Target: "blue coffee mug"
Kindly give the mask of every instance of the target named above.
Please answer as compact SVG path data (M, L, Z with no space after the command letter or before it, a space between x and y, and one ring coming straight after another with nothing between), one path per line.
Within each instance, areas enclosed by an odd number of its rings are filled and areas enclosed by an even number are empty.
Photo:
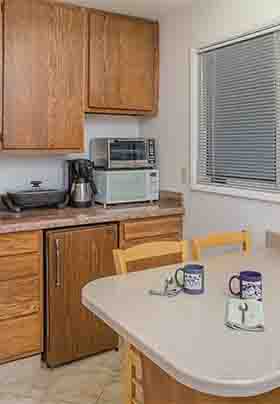
M175 279L178 286L182 287L185 293L196 295L202 294L204 291L204 266L197 264L189 264L184 267L177 270L175 274ZM183 278L181 283L178 277L179 273L183 273Z
M233 275L230 279L229 284L229 288L232 295L238 296L242 299L255 299L261 301L262 299L262 276L260 272L250 271L241 271L239 275ZM235 292L232 288L232 283L235 278L239 281L239 291Z

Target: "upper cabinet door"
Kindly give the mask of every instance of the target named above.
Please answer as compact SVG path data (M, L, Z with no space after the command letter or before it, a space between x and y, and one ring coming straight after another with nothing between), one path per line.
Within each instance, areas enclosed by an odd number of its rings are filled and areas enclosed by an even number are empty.
M83 149L83 70L85 34L84 11L80 8L62 5L52 4L39 0L6 0L4 4L4 124L3 149L50 149L79 151Z
M99 108L120 108L121 103L120 94L120 24L119 19L110 15L100 13L90 12L89 17L89 89L88 96L89 106Z
M84 56L86 20L86 13L80 8L62 5L56 5L52 7L52 14L50 38L49 79L48 129L49 129L48 137L49 147L55 149L83 149L84 123L84 88L83 84L84 74Z
M43 149L48 147L48 83L49 35L51 20L51 7L46 3L42 3L35 0L9 0L4 3L4 124L3 147L14 149L26 148L31 149Z
M156 37L155 25L151 23L147 23L136 19L128 19L124 18L121 23L120 44L120 86L121 104L123 108L148 111L152 111L154 107L154 99L155 93L154 89L155 71L156 66L155 61Z
M149 114L156 113L158 100L158 24L149 21L106 13L89 11L89 41L88 96L87 101L88 109L95 112Z

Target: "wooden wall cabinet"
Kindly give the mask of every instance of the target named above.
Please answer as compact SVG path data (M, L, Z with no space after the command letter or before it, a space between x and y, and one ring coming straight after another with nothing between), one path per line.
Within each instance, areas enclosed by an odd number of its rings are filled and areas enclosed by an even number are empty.
M4 36L4 100L2 150L33 150L66 151L81 152L84 147L84 98L83 89L84 67L84 56L86 16L85 12L82 8L61 4L50 3L40 0L5 0L3 6Z
M99 352L117 347L118 341L117 335L107 326L81 304L81 289L89 282L102 277L115 274L112 250L118 246L117 225L105 225L85 228L75 228L71 230L47 231L48 262L47 275L47 331L45 349L45 359L48 365L52 367L65 363Z
M0 0L1 10L0 38L2 53L0 60L0 134L0 151L43 151L60 153L79 152L84 151L84 112L132 115L156 115L158 108L159 76L159 28L158 23L138 18L118 15L45 0Z
M97 11L90 10L88 14L88 55L86 89L86 112L118 114L151 115L155 115L158 107L158 84L159 66L158 27L157 23L140 19Z
M43 351L43 322L42 318L43 306L42 245L42 236L41 232L26 232L4 235L0 235L0 342L0 363L35 354Z

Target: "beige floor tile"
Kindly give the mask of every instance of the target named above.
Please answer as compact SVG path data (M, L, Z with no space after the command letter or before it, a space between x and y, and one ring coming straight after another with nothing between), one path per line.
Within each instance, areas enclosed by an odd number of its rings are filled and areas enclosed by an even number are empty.
M54 400L56 401L50 400L52 401L48 400L42 400L37 404L72 404L70 403L65 401L59 400ZM82 400L80 403L79 401L79 404L83 404ZM92 402L92 404L96 404L96 402ZM32 404L34 404L33 402Z
M122 402L122 392L121 385L118 380L111 384L111 385L106 387L100 398L98 402L98 404L121 404Z
M105 387L107 385L110 383L110 377L105 373L81 373L77 370L77 374L65 375L60 377L55 381L51 383L48 389L47 396L48 399L57 400L59 399L75 403L77 402L90 403L97 400Z
M10 404L83 404L95 404L100 397L104 389L108 392L105 398L112 395L114 398L114 386L119 383L120 375L120 358L118 352L110 352L94 356L53 370L42 367L39 356L18 361L5 365L0 366L0 404L5 404L5 399ZM120 404L116 402L113 404Z
M72 363L72 364L57 369L59 373L63 373L66 367L69 374L73 369L74 373L77 368L82 372L91 372L97 369L102 370L106 370L119 371L120 367L120 356L118 352L114 351L110 351L97 355L78 361Z
M0 404L40 404L39 401L35 401L31 398L22 397L20 396L16 396L6 393L8 394L4 394L0 393Z
M48 386L50 379L51 373L48 369L43 369L41 365L40 357L36 356L28 359L21 360L0 366L0 393L8 393L24 397L32 397L39 400Z

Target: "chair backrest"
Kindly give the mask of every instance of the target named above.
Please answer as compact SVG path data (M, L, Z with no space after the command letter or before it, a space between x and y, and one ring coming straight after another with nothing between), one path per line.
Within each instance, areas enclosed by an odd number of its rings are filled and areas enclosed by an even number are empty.
M123 274L129 272L129 264L131 263L144 262L151 259L156 258L155 262L157 262L156 264L151 266L151 268L156 266L172 264L171 263L166 257L180 255L180 262L185 262L188 258L188 245L187 241L161 241L159 242L149 242L132 247L125 250L119 249L113 250L114 259L116 268L118 274Z
M276 248L280 249L280 233L269 231L267 231L266 234L266 247L269 248Z
M248 231L242 231L240 232L229 232L217 234L210 234L205 238L198 238L192 240L192 257L195 261L201 259L201 250L213 247L223 246L230 245L241 245L241 249L244 254L249 253L251 246L250 235Z

